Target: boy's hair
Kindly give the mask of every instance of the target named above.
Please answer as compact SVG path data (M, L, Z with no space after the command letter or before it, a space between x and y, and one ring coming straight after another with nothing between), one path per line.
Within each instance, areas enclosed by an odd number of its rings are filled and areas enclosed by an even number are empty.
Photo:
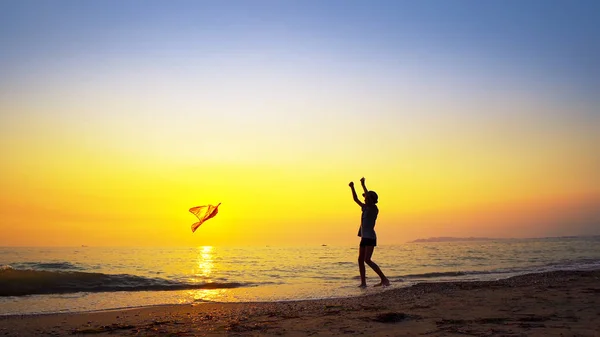
M369 191L365 194L367 194L368 198L373 204L377 204L378 202L378 196L376 192L374 191Z

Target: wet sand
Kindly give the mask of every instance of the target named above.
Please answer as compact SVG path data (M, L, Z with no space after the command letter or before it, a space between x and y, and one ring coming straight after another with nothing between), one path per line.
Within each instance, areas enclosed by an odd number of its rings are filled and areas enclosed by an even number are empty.
M402 289L392 289L372 295L351 298L269 303L206 303L191 305L174 305L89 313L12 316L0 317L0 336L160 336L204 336L218 335L247 336L280 335L305 336L353 335L374 336L600 336L600 270L592 271L566 271L524 275L500 281L478 282L426 283Z

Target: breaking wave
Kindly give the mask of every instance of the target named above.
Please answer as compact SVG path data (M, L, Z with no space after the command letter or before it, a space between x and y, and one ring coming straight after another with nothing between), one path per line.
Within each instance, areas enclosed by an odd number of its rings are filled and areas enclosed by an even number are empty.
M113 275L109 274L72 271L33 270L29 269L22 270L4 266L0 271L0 296L20 296L38 294L60 294L82 292L104 292L127 291L158 291L173 290L206 289L236 288L252 285L248 283L224 282L189 283L159 278L151 278L126 274L119 274Z

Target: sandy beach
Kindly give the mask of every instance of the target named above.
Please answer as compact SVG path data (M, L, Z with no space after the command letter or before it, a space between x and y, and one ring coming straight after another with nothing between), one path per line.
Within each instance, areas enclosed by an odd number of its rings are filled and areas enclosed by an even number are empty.
M563 271L525 275L498 281L480 282L424 283L407 288L393 289L372 295L350 298L270 303L206 303L191 305L172 305L89 313L59 314L0 317L0 336L69 335L102 336L146 336L275 335L317 336L336 335L395 336L600 336L600 270L592 271Z

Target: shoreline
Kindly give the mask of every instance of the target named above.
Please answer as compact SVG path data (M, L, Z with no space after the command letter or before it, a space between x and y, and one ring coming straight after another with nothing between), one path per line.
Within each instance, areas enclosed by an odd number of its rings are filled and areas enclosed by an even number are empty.
M96 309L85 309L77 311L48 311L42 312L0 313L0 318L6 318L16 316L34 316L36 317L48 315L89 314L116 311L121 311L148 308L169 306L211 304L237 304L284 303L292 302L309 301L338 300L359 297L372 296L382 292L395 291L422 285L450 284L469 283L492 283L526 276L543 274L596 271L600 271L600 267L596 266L592 268L574 269L562 269L542 271L534 271L500 278L483 280L467 279L440 279L433 281L421 279L419 280L408 280L403 277L396 280L392 280L392 287L385 289L369 286L362 290L362 294L352 294L317 297L301 298L303 297L266 300L236 300L232 301L206 300L199 300L179 303L169 302L150 304L143 304L131 306L112 307ZM130 293L137 293L137 291L118 291L116 292L92 292L92 294L105 294L109 297L111 294ZM53 293L46 294L30 294L36 296L48 296L57 295ZM180 290L161 290L157 292L174 292ZM245 287L233 288L239 290ZM454 274L454 272L448 272L448 274ZM62 293L58 293L58 295L65 295ZM358 279L358 275L354 278ZM15 296L18 298L22 296Z
M0 336L25 336L45 334L49 335L114 336L149 335L197 336L230 334L235 335L382 335L406 336L419 334L457 336L461 335L488 336L558 336L562 335L600 336L600 269L589 271L557 271L522 275L495 281L483 281L420 283L404 288L389 289L378 293L352 297L272 302L255 302L172 304L86 312L0 316Z

